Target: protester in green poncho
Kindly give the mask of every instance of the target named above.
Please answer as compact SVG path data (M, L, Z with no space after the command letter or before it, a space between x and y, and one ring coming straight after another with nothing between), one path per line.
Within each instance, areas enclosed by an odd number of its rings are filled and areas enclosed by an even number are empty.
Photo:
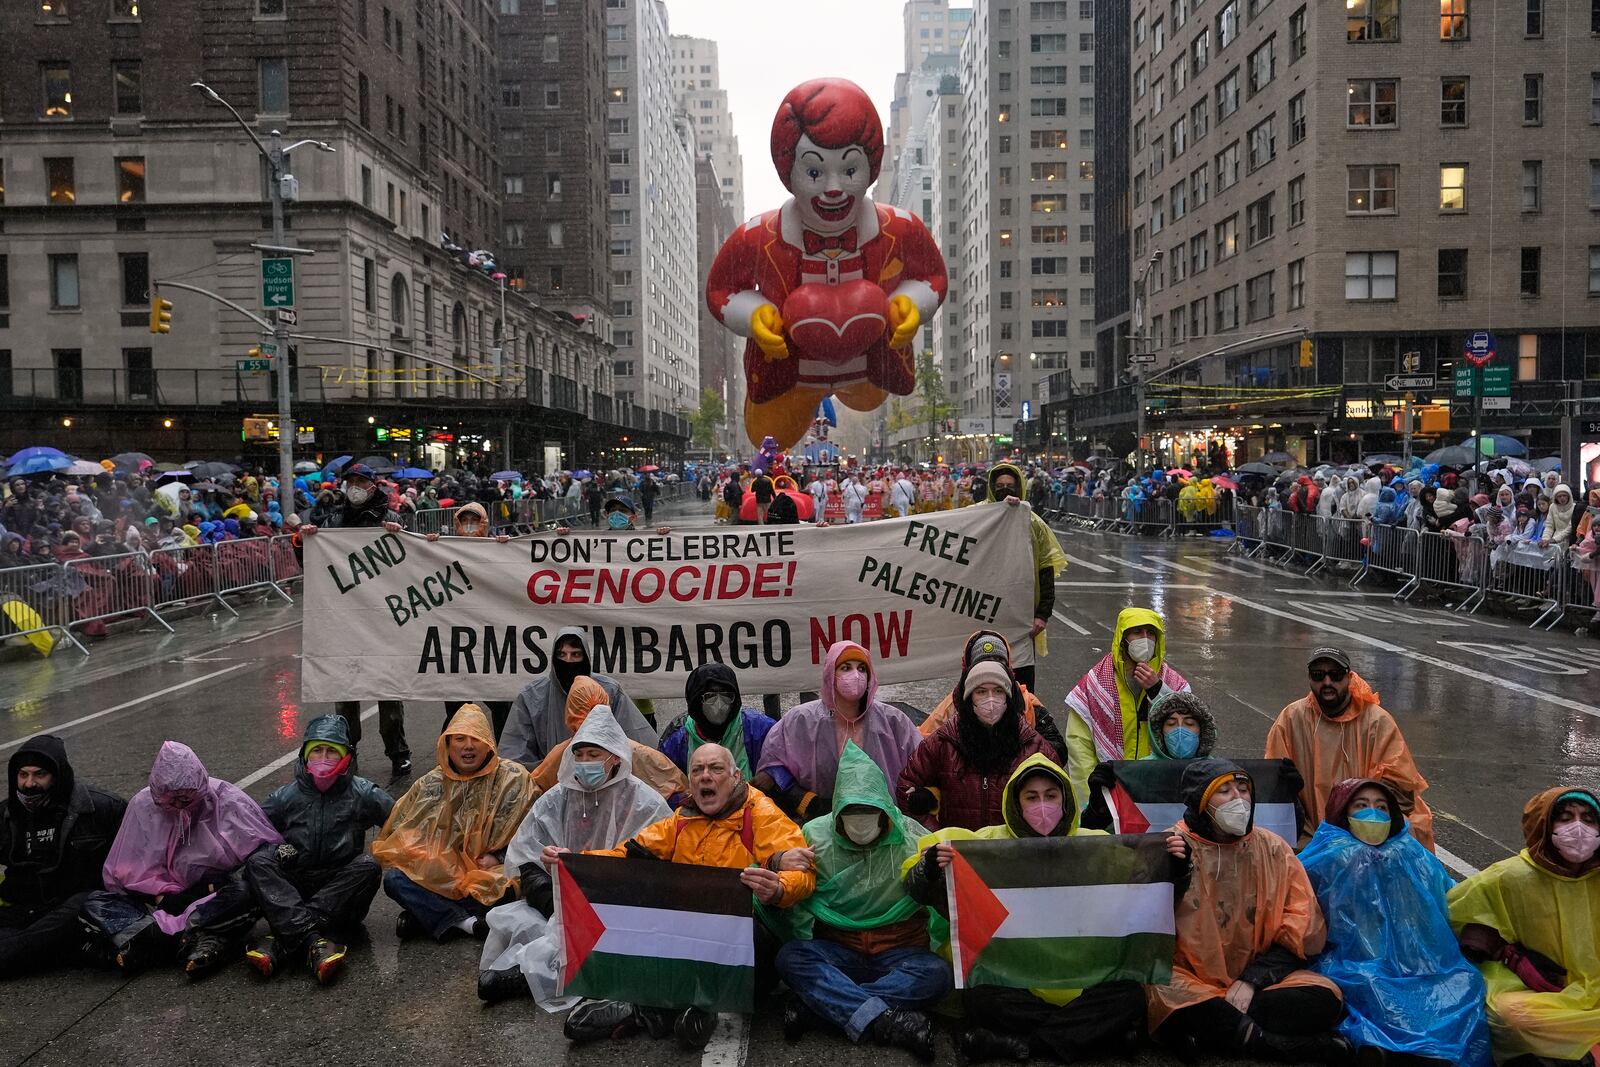
M927 911L907 895L900 877L901 863L914 856L925 829L898 811L883 772L854 742L847 742L839 759L832 812L807 822L802 829L808 848L784 853L783 864L812 864L817 875L817 891L797 908L804 939L787 942L777 956L777 969L794 994L785 1009L784 1036L792 1042L817 1021L829 1022L857 1044L867 1038L911 1051L927 1060L933 1058L933 1030L925 1009L943 998L952 986L949 964L928 950Z
M776 722L759 711L742 708L742 697L736 673L723 663L711 661L695 669L686 681L684 694L689 711L680 721L669 726L661 739L660 750L685 772L695 750L707 743L720 744L732 753L742 776L748 781L761 758L763 742Z

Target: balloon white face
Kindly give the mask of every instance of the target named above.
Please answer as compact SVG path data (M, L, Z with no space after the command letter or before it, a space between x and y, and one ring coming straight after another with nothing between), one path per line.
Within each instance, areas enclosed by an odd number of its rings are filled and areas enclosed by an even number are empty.
M820 148L808 137L802 136L799 140L794 164L790 174L790 185L800 219L806 229L819 233L837 233L849 228L855 220L859 204L872 182L870 161L867 152L859 146L853 145L838 149Z

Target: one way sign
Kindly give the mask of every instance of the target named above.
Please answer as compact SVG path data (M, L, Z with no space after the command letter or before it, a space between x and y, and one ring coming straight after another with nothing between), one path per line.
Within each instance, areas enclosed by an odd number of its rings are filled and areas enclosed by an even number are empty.
M1427 390L1435 387L1435 377L1431 375L1397 375L1389 375L1385 380L1385 390L1395 392L1403 392L1417 390Z

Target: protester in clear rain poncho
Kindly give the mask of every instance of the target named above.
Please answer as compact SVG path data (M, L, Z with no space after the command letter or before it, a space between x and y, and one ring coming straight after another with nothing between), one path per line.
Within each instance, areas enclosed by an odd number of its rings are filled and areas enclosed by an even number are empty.
M556 786L539 797L506 849L506 869L519 878L522 900L491 909L487 917L489 932L480 960L479 996L491 1002L530 994L547 1011L556 1012L571 1007L578 999L559 996L557 966L561 938L548 922L553 909L553 878L541 854L547 845L578 851L609 848L672 813L658 792L632 774L632 745L607 707L601 705L589 711L560 759Z
M668 757L656 749L631 740L631 770L636 778L655 789L664 799L670 801L683 793L685 786L683 774ZM566 722L574 737L592 711L601 708L611 715L604 688L593 678L581 677L574 680L567 696ZM553 788L559 780L559 768L572 741L561 741L531 772L534 781L541 791Z
M1487 1067L1491 1063L1481 975L1463 956L1450 927L1445 898L1454 883L1444 865L1407 833L1398 797L1390 787L1372 779L1349 779L1338 784L1330 795L1322 823L1300 857L1328 924L1327 946L1313 963L1313 970L1335 981L1343 995L1347 1011L1338 1031L1366 1053L1363 1063L1413 1064L1417 1067Z
M255 801L233 784L210 777L197 755L184 744L167 740L156 754L147 787L131 800L103 869L104 892L93 894L85 904L84 916L91 929L109 942L123 973L133 973L182 951L186 971L196 978L236 955L257 915L241 866L260 845L280 843L282 839Z
M1600 796L1595 790L1558 787L1541 792L1528 801L1521 816L1526 848L1517 856L1500 861L1456 886L1449 894L1450 921L1468 958L1477 962L1486 981L1489 1025L1497 1062L1510 1067L1591 1067L1600 1061L1600 815Z

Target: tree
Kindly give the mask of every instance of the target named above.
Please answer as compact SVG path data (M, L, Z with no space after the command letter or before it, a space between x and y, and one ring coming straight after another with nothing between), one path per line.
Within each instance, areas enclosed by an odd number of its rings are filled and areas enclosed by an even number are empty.
M950 399L939 367L935 364L932 350L925 350L919 355L917 376L918 382L918 422L927 427L930 440L930 447L934 447L945 421L956 413L956 406Z
M726 420L726 408L721 396L714 390L708 387L702 390L699 410L690 415L692 443L698 447L708 449L715 448L718 430Z

